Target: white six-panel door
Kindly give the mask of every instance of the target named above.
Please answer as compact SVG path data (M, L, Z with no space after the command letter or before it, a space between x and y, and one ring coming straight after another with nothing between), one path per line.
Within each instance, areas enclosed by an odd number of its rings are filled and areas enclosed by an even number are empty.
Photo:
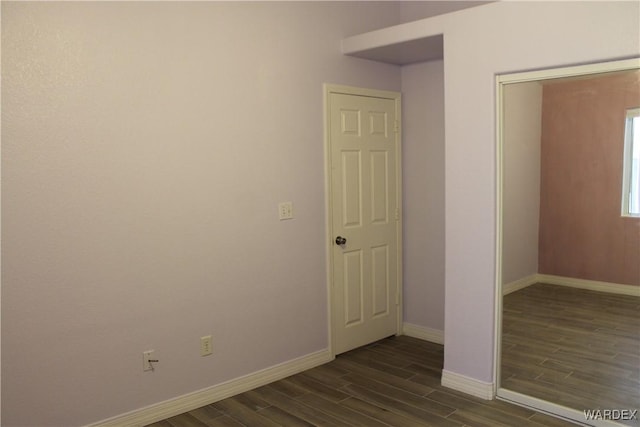
M387 97L346 94L328 90L328 132L330 183L330 211L332 288L331 293L332 336L334 354L338 354L399 332L400 254L399 244L401 230L400 223L399 118L400 94L389 92ZM340 238L345 239L346 243L340 244Z

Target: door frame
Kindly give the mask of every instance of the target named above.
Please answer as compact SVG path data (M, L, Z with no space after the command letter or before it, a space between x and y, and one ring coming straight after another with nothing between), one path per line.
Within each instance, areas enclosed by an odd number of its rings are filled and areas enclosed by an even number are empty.
M324 157L325 179L325 216L326 238L327 297L328 341L330 355L335 358L334 329L335 324L333 310L334 303L333 256L332 252L334 244L333 218L332 213L333 209L332 168L331 160L330 105L330 94L341 94L394 100L395 106L395 118L394 127L396 147L396 195L397 217L396 225L397 235L397 266L396 289L397 312L396 327L396 335L402 334L403 309L403 272L402 219L403 215L402 204L402 171L401 144L402 140L401 111L401 92L372 89L325 83L323 87L324 117Z

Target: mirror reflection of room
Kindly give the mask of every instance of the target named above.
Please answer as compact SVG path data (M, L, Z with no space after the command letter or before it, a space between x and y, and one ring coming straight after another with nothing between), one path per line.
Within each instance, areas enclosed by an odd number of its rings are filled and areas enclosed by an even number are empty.
M637 206L639 196L640 141L634 144L633 122L640 106L640 70L511 84L503 89L503 178L502 267L503 301L502 336L500 387L580 411L610 410L637 411L640 404L640 215ZM637 413L635 418L620 416L617 421L627 425L640 425Z

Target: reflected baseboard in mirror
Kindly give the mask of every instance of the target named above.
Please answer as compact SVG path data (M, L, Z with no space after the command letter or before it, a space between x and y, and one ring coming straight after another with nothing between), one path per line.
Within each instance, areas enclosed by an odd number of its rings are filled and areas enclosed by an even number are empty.
M535 284L505 296L503 302L501 384L503 388L579 410L614 409L638 410L640 398L640 297L611 294L547 284ZM640 425L637 420L620 420L623 424L635 426Z

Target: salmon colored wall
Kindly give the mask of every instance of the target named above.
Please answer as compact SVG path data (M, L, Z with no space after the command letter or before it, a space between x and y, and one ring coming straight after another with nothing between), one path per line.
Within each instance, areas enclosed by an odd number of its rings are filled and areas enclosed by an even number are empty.
M640 285L640 218L621 217L621 193L625 115L626 109L640 106L640 72L636 71L579 80L547 83L543 88L541 152L541 188L539 254L539 273L623 284Z

